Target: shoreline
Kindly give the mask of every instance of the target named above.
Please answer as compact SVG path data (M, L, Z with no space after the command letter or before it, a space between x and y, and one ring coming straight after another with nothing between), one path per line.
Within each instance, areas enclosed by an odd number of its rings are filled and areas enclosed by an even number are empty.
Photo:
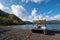
M32 30L28 29L30 30L26 29L19 29L7 27L0 27L0 30L3 30L3 32L0 31L0 40L60 40L60 32L56 32L50 31L48 33L48 34L49 35L40 34L42 33L36 33L38 32L33 33ZM53 33L51 34L50 35L49 33Z

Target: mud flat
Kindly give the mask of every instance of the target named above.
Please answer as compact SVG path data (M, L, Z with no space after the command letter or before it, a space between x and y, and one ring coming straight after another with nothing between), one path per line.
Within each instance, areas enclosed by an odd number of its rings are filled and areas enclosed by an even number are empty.
M37 32L33 33L32 30L26 29L20 29L10 28L4 27L6 28L3 27L1 28L0 29L0 40L60 40L60 32L55 32L51 31L53 32L50 31L49 30L47 35L45 35L41 33L35 33Z

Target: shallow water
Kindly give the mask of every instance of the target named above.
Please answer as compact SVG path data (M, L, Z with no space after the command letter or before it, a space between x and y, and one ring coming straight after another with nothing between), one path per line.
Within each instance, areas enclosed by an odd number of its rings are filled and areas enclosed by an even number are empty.
M60 30L60 24L47 24L47 29L52 30Z
M21 29L32 29L34 25L32 24L30 25L13 25L9 27L11 27ZM50 30L60 30L60 24L46 24L47 29Z

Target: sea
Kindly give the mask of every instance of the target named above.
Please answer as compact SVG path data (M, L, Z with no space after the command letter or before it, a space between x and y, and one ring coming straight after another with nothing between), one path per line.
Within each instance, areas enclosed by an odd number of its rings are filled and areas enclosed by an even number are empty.
M12 25L7 27L11 27L19 29L33 29L35 27L33 26L37 24L27 24L25 25ZM46 24L46 26L47 30L51 30L60 31L60 24Z

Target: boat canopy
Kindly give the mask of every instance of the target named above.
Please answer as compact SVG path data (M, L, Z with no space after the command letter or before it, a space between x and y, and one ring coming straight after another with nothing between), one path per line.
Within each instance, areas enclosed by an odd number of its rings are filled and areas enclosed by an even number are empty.
M34 23L39 24L46 24L46 20L33 20Z

